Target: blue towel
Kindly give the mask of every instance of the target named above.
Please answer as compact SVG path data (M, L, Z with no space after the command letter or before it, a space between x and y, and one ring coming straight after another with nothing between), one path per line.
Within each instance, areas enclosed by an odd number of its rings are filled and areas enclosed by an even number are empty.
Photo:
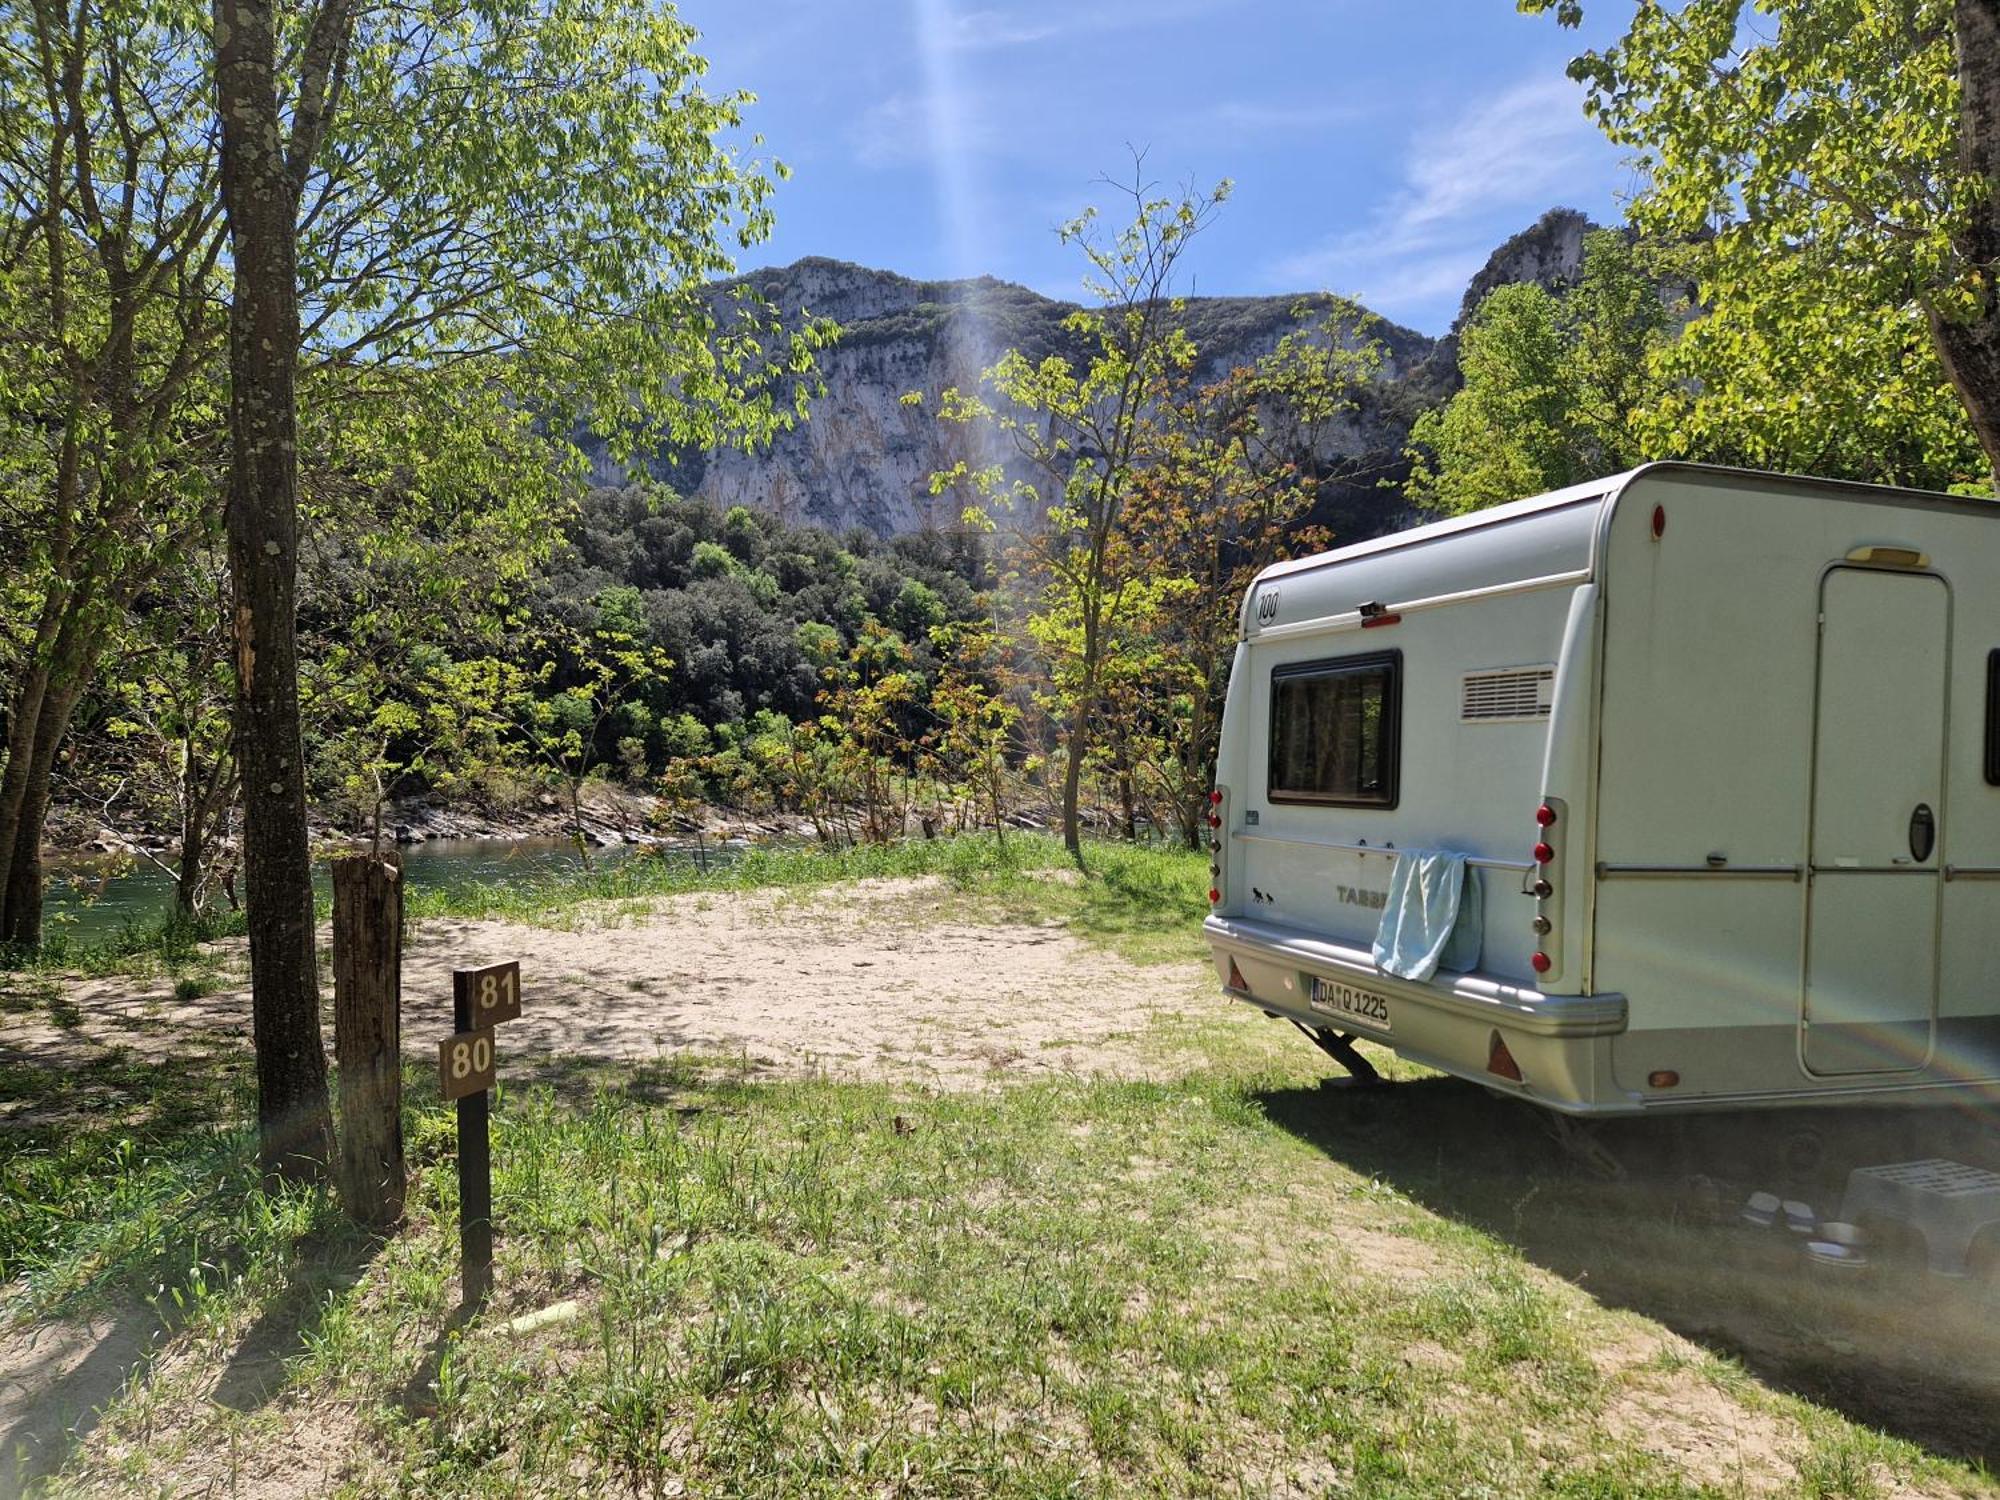
M1477 967L1483 936L1483 904L1475 875L1463 854L1434 850L1398 850L1372 952L1375 964L1391 975L1418 981L1428 980L1440 967L1460 972Z

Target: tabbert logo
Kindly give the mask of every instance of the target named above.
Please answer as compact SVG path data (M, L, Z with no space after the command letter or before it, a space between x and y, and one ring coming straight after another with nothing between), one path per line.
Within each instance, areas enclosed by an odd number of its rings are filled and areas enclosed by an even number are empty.
M1341 885L1336 888L1341 903L1360 906L1379 910L1385 907L1387 892Z

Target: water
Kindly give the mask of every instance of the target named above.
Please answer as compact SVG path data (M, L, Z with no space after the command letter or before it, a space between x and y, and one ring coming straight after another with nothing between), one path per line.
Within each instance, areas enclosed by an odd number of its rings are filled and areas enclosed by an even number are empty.
M45 913L45 930L52 935L59 932L86 943L112 937L128 924L148 926L167 915L173 904L173 880L142 858L135 863L108 858L94 861L72 861L51 869ZM456 889L512 883L579 867L575 846L565 837L538 837L517 840L489 839L435 840L401 849L405 875L412 889ZM602 868L626 858L634 846L616 845L591 851L592 865ZM315 883L324 895L329 877L324 866L315 867ZM707 849L709 859L727 858L735 851ZM692 845L683 851L688 858L695 857Z

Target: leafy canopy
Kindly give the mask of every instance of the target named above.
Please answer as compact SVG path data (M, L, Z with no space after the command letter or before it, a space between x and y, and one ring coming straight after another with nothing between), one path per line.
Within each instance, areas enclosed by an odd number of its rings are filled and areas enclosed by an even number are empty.
M1960 157L1961 95L1951 0L1642 0L1617 44L1576 57L1569 72L1587 87L1586 108L1613 141L1632 149L1647 186L1629 208L1641 236L1658 244L1699 242L1699 299L1711 315L1692 330L1669 368L1677 378L1652 435L1688 446L1732 442L1749 462L1940 486L1988 479L1934 346L1995 315L1994 269L1975 228L1991 186ZM1579 25L1584 0L1516 0L1521 11Z

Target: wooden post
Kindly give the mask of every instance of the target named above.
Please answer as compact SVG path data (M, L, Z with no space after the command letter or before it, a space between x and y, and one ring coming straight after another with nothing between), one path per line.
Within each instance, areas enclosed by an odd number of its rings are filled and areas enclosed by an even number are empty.
M461 1283L461 1306L476 1309L491 1291L493 1251L488 1087L457 1097L458 1169L460 1195ZM479 1025L472 985L468 983L468 971L454 972L454 1031L461 1036L474 1032ZM487 1070L488 1078L468 1080L490 1083L492 1056L489 1044Z
M400 865L394 856L360 855L337 860L332 863L336 1057L339 1071L341 1168L338 1182L349 1216L360 1225L386 1230L403 1216L406 1179L401 1113L400 999L403 900Z

